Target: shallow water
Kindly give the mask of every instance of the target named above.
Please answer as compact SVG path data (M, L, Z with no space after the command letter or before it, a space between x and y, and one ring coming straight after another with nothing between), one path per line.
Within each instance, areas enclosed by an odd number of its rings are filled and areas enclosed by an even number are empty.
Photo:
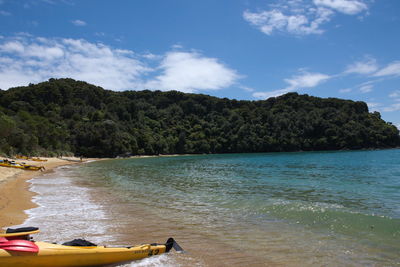
M190 253L165 255L123 266L309 266L391 266L400 265L400 150L395 150L327 152L206 155L113 160L59 168L55 173L34 179L32 189L40 194L34 198L40 206L29 211L30 218L24 225L38 225L43 230L38 239L62 242L75 238L82 237L99 244L128 245L150 242L164 242L171 235Z

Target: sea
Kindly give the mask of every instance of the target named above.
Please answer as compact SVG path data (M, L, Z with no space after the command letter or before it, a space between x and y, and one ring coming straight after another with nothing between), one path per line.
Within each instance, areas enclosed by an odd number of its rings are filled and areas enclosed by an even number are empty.
M236 154L165 156L106 160L60 167L54 171L31 180L31 190L37 193L33 200L39 206L27 211L30 217L22 226L36 226L42 230L34 239L62 243L77 238L83 238L99 245L118 246L129 246L146 243L163 243L171 236L185 249L185 253L174 252L116 266L351 266L400 266L400 149L355 151Z

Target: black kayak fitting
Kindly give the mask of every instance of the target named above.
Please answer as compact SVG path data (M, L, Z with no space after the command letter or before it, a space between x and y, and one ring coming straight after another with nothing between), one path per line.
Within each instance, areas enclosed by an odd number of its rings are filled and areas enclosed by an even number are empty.
M169 238L165 244L166 248L166 252L168 253L173 247L175 250L175 251L180 252L184 252L183 248L179 246L179 245L173 238Z
M21 228L15 228L17 229L8 228L6 231L7 234L14 233L29 232L39 230L39 228L35 227L23 227Z
M90 246L96 247L97 245L89 241L82 239L74 239L74 240L63 243L62 245L67 246L75 246L92 247Z

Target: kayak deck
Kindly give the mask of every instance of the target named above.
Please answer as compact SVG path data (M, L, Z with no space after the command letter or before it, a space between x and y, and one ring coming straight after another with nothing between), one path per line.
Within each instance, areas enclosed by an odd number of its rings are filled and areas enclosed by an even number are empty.
M43 242L34 242L40 248L38 253L21 252L13 251L8 251L0 249L0 266L21 267L62 267L97 266L139 260L151 256L161 254L166 252L166 245L152 245L148 244L124 248L103 247L105 246L87 247L65 246Z
M7 233L0 233L0 266L15 267L69 267L92 266L100 266L139 260L147 257L169 252L173 248L178 251L183 251L173 238L169 238L165 244L146 244L129 247L112 247L98 246L85 240L78 239L65 243L62 245L45 242L37 242L31 241L30 234L38 233L40 229L33 227L23 227L25 228L7 229Z

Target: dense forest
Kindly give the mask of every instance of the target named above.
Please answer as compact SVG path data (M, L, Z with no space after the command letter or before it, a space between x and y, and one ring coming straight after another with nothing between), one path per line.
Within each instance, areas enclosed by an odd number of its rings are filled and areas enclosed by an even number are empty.
M49 81L29 86L12 88L6 91L0 90L0 153L8 155L19 153L27 155L59 155L72 154L89 157L111 157L125 155L190 153L219 153L328 150L396 147L400 145L399 132L396 127L382 120L378 112L369 113L367 105L363 102L330 98L326 99L293 93L261 101L241 101L219 98L198 94L187 94L175 91L136 91L114 92L83 82L70 79L50 79Z

